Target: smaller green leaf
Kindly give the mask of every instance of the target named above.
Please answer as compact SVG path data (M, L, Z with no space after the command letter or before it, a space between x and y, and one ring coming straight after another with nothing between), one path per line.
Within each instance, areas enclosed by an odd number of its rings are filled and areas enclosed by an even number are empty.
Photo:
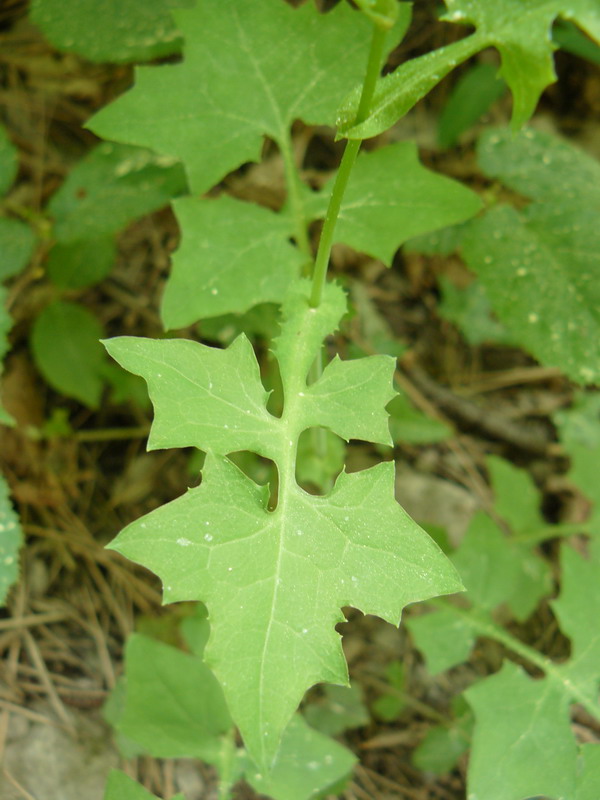
M442 441L452 436L453 431L449 426L442 422L426 415L415 408L404 393L399 393L386 407L390 417L390 426L392 438L395 443L427 444Z
M600 632L597 625L597 620L600 613L600 593L596 590L600 579L600 538L595 537L590 540L588 557L584 558L566 544L561 548L561 589L559 597L551 602L552 608L558 618L562 632L571 639L571 656L568 662L561 664L560 671L565 677L569 688L576 685L579 697L586 696L597 709L596 716L600 718L600 708L598 704L598 686L600 682Z
M467 220L481 208L481 201L474 192L457 182L427 169L419 162L417 147L413 142L399 142L369 153L364 153L358 158L341 207L336 229L336 241L347 243L358 251L369 253L389 265L397 249L407 240L422 234ZM323 215L331 188L330 182L319 194L314 194L308 204L308 214L314 217Z
M63 301L56 301L45 308L34 321L31 333L31 346L35 362L41 373L54 389L93 408L98 406L103 384L102 375L105 359L100 342L103 332L100 324L95 317L82 307L74 303Z
M475 124L506 91L506 84L497 77L497 68L491 64L485 63L480 63L472 66L456 83L440 115L438 126L438 141L441 148L451 148L458 140L462 133Z
M115 743L121 755L125 758L129 759L145 755L145 749L142 745L126 736L118 730L119 722L125 708L126 700L126 680L125 676L120 676L117 680L115 686L110 692L102 708L102 715L106 722L114 729Z
M505 536L492 519L483 512L478 512L473 518L457 552L452 559L459 572L468 592L469 598L476 606L489 610L493 610L506 599L507 591L514 581L519 569Z
M364 122L355 124L361 92L360 88L356 88L348 97L339 109L336 122L339 138L361 139L373 137L385 131L405 115L447 75L458 65L477 53L485 45L481 37L474 35L434 51L407 61L392 73L380 79L375 90L368 117Z
M518 620L524 620L531 614L542 597L548 593L551 587L551 573L549 565L532 551L529 545L508 538L485 512L478 512L472 519L461 545L452 558L467 588L469 600L479 609L491 611L503 603L507 603Z
M469 224L469 222L451 226L413 238L406 243L404 247L405 251L411 253L420 253L426 255L435 255L448 256L458 251L462 237L462 233L464 226Z
M212 341L225 347L230 345L240 333L244 333L250 341L263 340L268 342L276 337L279 330L280 313L278 305L271 303L256 305L243 314L227 314L220 316L201 320L197 327L202 341Z
M113 236L109 235L97 238L88 238L66 243L57 243L50 251L48 255L47 266L48 275L56 286L66 289L79 289L101 281L109 274L116 258L116 244Z
M440 726L435 726L429 730L412 755L412 760L415 767L423 772L442 776L454 769L459 759L469 749L469 740L465 736L463 731L454 727L447 728Z
M442 19L463 24L473 24L486 45L496 47L501 55L500 74L510 86L513 97L513 127L517 129L532 115L542 91L556 79L552 58L553 47L549 33L551 25L558 12L558 3L544 0L527 9L527 25L520 17L523 13L522 0L445 0L450 12Z
M576 392L572 406L568 409L562 409L554 414L554 420L559 428L561 441L568 447L572 445L584 445L591 449L600 447L600 394L593 392L588 393Z
M118 732L143 746L146 752L161 758L196 757L214 764L219 771L225 769L223 737L233 726L219 685L201 659L208 632L205 607L199 606L195 614L183 621L182 629L194 655L188 655L175 648L139 634L133 634L128 641L125 654L126 688L124 707L113 720ZM274 800L307 800L315 797L349 773L355 760L351 753L336 743L313 730L297 714L286 731L272 771L268 776L259 775L249 758L242 751L235 755L225 746L234 757L234 774L229 774L229 779L234 780L246 770L250 782L260 791L267 791Z
M159 800L156 796L147 791L145 788L121 771L116 770L112 770L109 776L104 795L104 800ZM171 799L174 800L186 800L183 794L178 794Z
M16 582L19 576L19 559L18 554L23 538L19 518L13 508L10 498L8 484L0 474L0 605L4 605L10 587Z
M93 62L106 62L121 63L150 60L178 53L181 47L182 41L169 13L170 9L184 3L171 0L152 0L151 4L143 0L78 0L75 6L65 15L62 0L34 0L31 7L30 17L51 43L61 50L75 53Z
M597 586L600 579L600 539L592 538L589 544L589 555L585 558L567 545L563 545L561 555L561 588L559 598L551 602L563 632L572 639L570 659L559 664L547 664L545 678L533 680L515 665L507 662L499 673L469 689L466 694L477 718L469 767L469 797L493 800L517 800L539 794L553 798L576 798L580 789L584 798L598 780L578 757L576 740L571 729L569 707L574 702L580 703L596 718L600 718L598 687L600 680L600 637L597 624L600 608ZM591 752L592 763L596 763L597 753Z
M171 198L185 191L186 183L182 167L173 159L158 156L148 150L131 146L103 143L94 149L74 167L61 187L53 196L48 206L48 211L55 221L54 234L57 240L63 244L85 239L97 238L118 232L133 220L158 209L167 204Z
M501 518L507 522L515 533L541 528L546 524L542 517L540 509L540 494L529 473L522 469L516 468L508 460L493 456L486 458L486 464L490 477L495 496L494 508Z
M481 282L474 280L467 287L460 289L442 274L439 279L442 290L442 300L438 306L439 313L457 326L469 344L476 346L489 342L512 344L513 339L504 326L499 323L492 315L492 309L484 287Z
M555 25L552 32L552 37L555 43L563 50L585 59L597 65L600 65L600 47L581 32L577 26L570 22L564 22L559 20Z
M357 683L348 687L331 685L325 685L323 696L305 706L303 714L306 720L311 727L329 736L336 736L347 730L364 726L368 724L370 719L363 700L361 688Z
M391 688L396 690L396 692L385 692L381 695L373 702L372 707L373 712L382 720L391 722L397 718L406 705L405 699L402 695L406 692L406 678L404 665L399 661L393 661L385 668L385 677Z
M433 675L437 674L467 660L473 647L477 635L475 627L469 623L468 619L442 607L428 614L408 617L406 623L418 649L422 652L425 658L428 670Z
M583 151L558 137L532 128L527 128L517 135L505 128L495 128L484 132L478 141L477 152L479 165L489 177L498 178L507 186L528 198L546 203L552 200L564 210L572 206L582 210L582 206L597 209L600 204L600 163Z
M455 717L450 726L435 726L429 729L424 738L412 754L412 761L418 769L438 775L443 775L453 770L459 759L469 749L474 720L472 712L461 694L452 704Z
M205 649L210 633L210 625L208 621L208 612L203 603L197 603L194 612L191 616L184 618L180 625L180 629L186 643L194 655L201 659L203 658Z
M468 784L468 797L472 800L521 800L539 795L555 798L570 798L574 796L577 745L571 732L567 699L558 686L547 679L532 680L520 667L506 661L500 672L469 688L465 694L474 711L476 719L469 765Z
M36 242L35 235L30 227L19 220L0 216L0 246L2 253L0 260L0 282L19 273L26 267L33 253Z
M343 779L349 775L357 759L351 752L328 737L309 727L300 714L295 714L285 731L275 764L268 775L263 775L249 768L246 777L251 786L262 795L266 795L274 800L315 800L325 795Z
M600 323L594 278L598 268L598 251L595 247L599 229L590 215L572 214L580 220L565 218L558 205L547 209L546 219L534 217L533 212L526 216L507 206L498 206L470 224L463 240L463 255L469 267L478 273L498 318L531 353L543 363L561 368L571 379L584 384L600 379Z
M557 412L554 418L560 432L560 437L571 459L571 467L568 478L594 503L591 519L585 523L587 527L592 526L596 532L600 532L600 487L597 477L597 473L600 456L600 395L593 393L580 393L575 396L573 408Z
M533 113L542 91L556 79L552 57L555 47L550 37L551 26L558 15L574 21L596 40L600 40L600 21L596 0L572 0L568 3L558 0L540 0L523 9L523 0L445 0L449 12L441 19L462 24L472 24L476 29L474 33L452 44L407 62L398 69L378 82L369 115L363 123L354 126L360 93L357 89L345 102L338 115L338 135L350 138L369 138L386 130L405 114L456 66L486 47L494 46L502 57L500 73L510 87L513 97L512 128L519 129ZM527 14L526 24L523 24L523 13Z
M210 671L197 656L188 655L175 648L139 634L129 636L125 653L127 682L125 708L118 722L118 730L130 739L140 743L150 755L163 758L194 757L213 763L218 757L221 745L220 736L227 732L232 724L220 687Z
M242 202L223 195L216 199L194 197L179 199L173 204L182 233L182 241L172 260L172 271L166 285L161 308L161 315L166 329L188 326L201 319L231 313L243 313L259 303L281 302L292 280L298 275L302 261L301 253L289 243L288 223L285 218L257 205Z
M134 88L101 110L92 121L92 129L102 137L125 141L180 158L185 164L193 193L203 193L244 162L260 160L262 140L265 135L278 142L287 141L291 124L299 118L308 124L332 124L339 99L363 78L369 47L369 20L342 2L327 14L319 14L314 3L305 3L295 10L289 4L270 0L204 0L191 9L174 15L186 41L184 63L162 67L138 68Z
M0 195L4 195L11 187L16 177L18 169L18 153L17 149L12 142L4 126L0 125Z

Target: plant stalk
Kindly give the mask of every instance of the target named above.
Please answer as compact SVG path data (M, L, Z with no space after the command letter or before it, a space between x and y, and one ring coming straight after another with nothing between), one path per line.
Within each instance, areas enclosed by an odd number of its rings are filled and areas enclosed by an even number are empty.
M218 800L232 800L232 788L238 776L235 770L234 764L236 757L237 750L235 742L235 734L233 726L230 731L221 737L221 746L218 758L218 771L220 778L218 788Z
M312 252L308 235L306 218L301 193L301 182L298 168L295 161L292 143L291 133L288 129L277 141L284 165L287 193L295 228L294 235L299 250L306 256L309 264L312 260Z
M549 658L516 638L507 631L497 625L491 620L482 619L470 610L460 608L443 600L434 600L430 603L437 607L446 609L467 620L480 635L493 639L502 644L509 650L519 655L525 660L539 668L549 678L560 685L562 689L570 695L573 701L581 704L595 720L600 721L600 707L593 702L570 681L568 675L562 673L558 665Z
M319 242L313 273L313 280L310 303L313 308L320 305L334 237L335 229L345 191L362 141L357 139L347 142L334 184ZM355 123L360 123L367 117L380 71L387 32L374 24L367 67Z

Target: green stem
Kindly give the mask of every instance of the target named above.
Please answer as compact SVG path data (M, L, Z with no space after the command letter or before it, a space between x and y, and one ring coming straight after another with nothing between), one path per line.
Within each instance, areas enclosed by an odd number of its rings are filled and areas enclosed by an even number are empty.
M312 447L314 451L321 460L325 460L327 453L328 447L326 430L323 428L311 428L311 437ZM311 384L319 380L323 372L323 350L321 349L311 367L309 374L309 380ZM324 485L320 488L326 493L330 491L333 486L333 481L328 481L327 485Z
M590 535L589 520L587 522L577 523L566 523L555 525L550 525L537 529L514 534L510 539L514 542L532 544L540 543L549 539L559 537L567 537L579 534L585 534Z
M301 181L298 169L294 158L291 135L291 131L288 130L278 139L278 143L284 166L288 199L295 227L294 235L299 249L306 256L308 261L312 261L312 252L307 230L308 226L301 194Z
M134 427L114 428L72 431L56 434L49 434L42 430L30 426L26 428L26 435L33 440L38 440L58 438L65 438L74 440L78 442L99 442L140 438L148 436L150 429L150 425L142 425Z
M315 262L310 303L313 308L317 307L321 302L333 241L335 229L346 187L362 141L356 139L347 142L333 188L321 234ZM360 123L367 117L381 66L387 32L374 25L368 62L355 124Z
M438 607L442 607L467 620L472 627L481 635L493 639L538 668L552 681L556 683L575 701L582 705L594 719L600 721L600 707L582 692L568 677L555 662L519 640L491 620L483 619L471 610L460 608L443 600L433 600L432 604Z
M219 777L218 792L218 800L232 800L232 788L238 776L236 772L234 763L237 755L237 750L235 742L235 731L232 729L221 737L221 747L218 756L218 765L217 763Z

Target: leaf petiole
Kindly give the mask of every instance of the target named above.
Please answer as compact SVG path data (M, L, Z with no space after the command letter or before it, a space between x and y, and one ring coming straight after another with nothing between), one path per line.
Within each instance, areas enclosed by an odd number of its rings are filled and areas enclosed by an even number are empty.
M561 690L571 697L574 702L578 702L595 719L600 721L600 711L598 707L560 668L554 661L518 639L509 632L495 623L490 619L486 619L467 609L462 608L440 599L428 601L434 606L446 609L467 620L479 635L493 639L541 670L547 677L560 686Z

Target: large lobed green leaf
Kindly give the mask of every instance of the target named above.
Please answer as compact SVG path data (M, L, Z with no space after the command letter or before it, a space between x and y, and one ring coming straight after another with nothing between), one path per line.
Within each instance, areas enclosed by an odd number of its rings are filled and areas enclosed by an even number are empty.
M596 41L600 41L600 8L596 0L445 0L448 12L443 18L448 21L475 26L475 32L464 39L410 61L379 81L368 118L358 125L354 125L360 92L355 90L341 108L338 117L339 134L351 138L368 138L383 132L411 109L415 104L456 66L486 47L495 47L501 55L500 75L510 87L514 99L512 120L514 129L524 124L533 113L542 91L556 79L552 56L555 47L551 37L552 24L558 16L575 22Z
M488 175L499 178L509 187L534 200L520 211L505 205L495 207L482 217L468 224L463 233L463 254L467 263L479 276L498 317L530 352L543 363L558 367L578 383L591 383L600 379L600 231L596 222L600 211L600 165L590 157L550 135L528 130L514 138L508 131L490 131L483 136L479 148L480 163Z
M393 499L394 469L390 462L356 474L341 473L331 493L324 497L307 495L295 482L296 448L302 430L321 425L344 437L390 443L384 406L392 396L393 358L378 355L356 362L331 362L317 382L307 385L307 375L324 337L334 329L346 305L339 287L328 285L323 305L313 310L308 303L308 286L300 281L284 306L285 321L275 347L283 382L285 402L282 418L269 415L254 353L243 336L226 350L215 350L190 341L151 341L122 338L106 342L108 350L123 366L147 379L156 414L149 447L195 446L208 451L201 486L127 527L111 546L156 572L163 581L165 602L201 599L208 605L212 631L206 658L222 685L231 713L253 758L263 770L269 768L278 749L281 735L307 687L321 681L346 684L347 670L335 624L343 620L340 608L348 604L397 624L405 604L462 588L453 570L439 550ZM267 494L228 460L227 453L247 449L275 460L279 473L278 507L269 511Z
M180 65L137 69L135 88L98 113L91 126L101 136L140 145L180 158L184 162L193 192L204 192L241 163L259 159L263 136L269 136L279 142L287 140L290 124L298 118L309 124L333 124L337 102L363 76L369 44L369 21L343 3L323 17L310 2L295 10L283 2L271 0L202 0L195 8L174 14L186 41L184 62Z

